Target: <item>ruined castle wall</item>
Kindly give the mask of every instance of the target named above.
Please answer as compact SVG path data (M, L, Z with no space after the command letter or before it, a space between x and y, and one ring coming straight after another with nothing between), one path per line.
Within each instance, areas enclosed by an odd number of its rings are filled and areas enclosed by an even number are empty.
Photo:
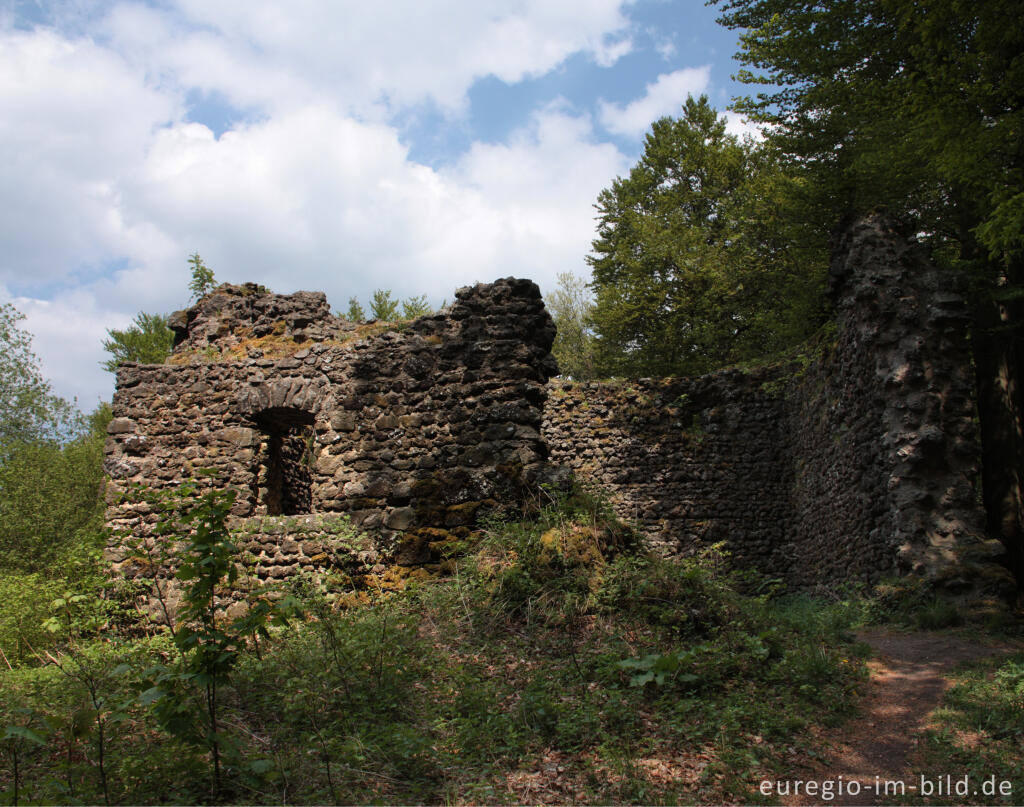
M788 519L791 474L781 448L785 445L783 402L767 392L773 373L744 374L734 370L693 379L668 379L576 384L552 381L545 410L544 435L551 447L553 462L568 466L613 493L613 504L619 515L635 522L658 550L667 554L687 554L712 543L726 542L738 562L780 575L791 563L782 552Z
M248 311L254 295L228 291L178 320L187 329L174 358L180 364L123 366L119 372L105 466L113 482L108 520L113 527L144 533L156 518L145 505L117 501L117 494L137 482L155 488L172 486L207 467L217 472L215 484L240 491L233 514L252 535L252 546L274 545L278 538L250 526L271 517L317 514L329 533L331 517L347 520L375 536L372 552L380 573L387 562L408 566L441 562L446 544L465 535L482 511L516 501L540 470L547 452L539 433L545 382L555 369L548 350L555 330L534 283L509 279L460 290L451 308L394 329L345 341L353 329L327 321L266 324L267 334L252 333ZM275 561L277 567L301 566L323 552L294 552L295 564ZM122 547L113 545L110 558L117 564L130 560ZM230 359L208 362L208 354ZM270 351L286 355L268 359Z
M839 324L834 350L794 385L794 455L817 457L793 492L798 518L797 542L812 552L826 552L830 546L844 546L839 533L847 533L845 553L850 556L857 541L863 546L857 571L926 575L954 591L1012 589L1011 575L995 561L1004 554L998 541L986 538L979 495L980 440L973 396L973 375L967 335L968 316L959 276L937 269L913 240L901 237L885 219L873 218L855 223L836 246L830 281ZM814 523L827 524L832 512L821 518L822 505L835 499L844 487L849 505L844 521L815 536ZM848 474L834 489L819 485L831 465ZM809 440L819 444L830 435L835 449L811 455L807 448ZM831 576L842 575L843 563L835 562Z
M561 465L609 490L619 515L634 521L656 549L667 554L689 553L723 541L736 561L806 589L909 573L932 578L953 591L1006 592L1014 581L997 563L1002 545L985 537L977 493L979 453L963 302L954 278L930 265L918 247L882 218L857 223L838 244L830 278L836 329L785 362L748 370L730 369L696 378L577 384L547 380L556 371L549 352L555 330L533 282L509 279L461 290L449 310L410 323L357 325L332 317L321 294L271 295L255 286L225 287L172 318L177 347L169 365L126 365L120 369L105 463L112 482L110 525L145 536L156 518L146 505L116 499L132 483L169 488L207 467L239 492L234 514L258 578L283 578L303 568L329 568L380 582L395 569L436 568L487 511L516 502ZM132 560L117 541L109 557L128 574Z
M874 218L857 223L838 246L831 277L837 329L790 363L744 372L729 370L697 378L552 385L543 428L554 458L609 489L619 514L634 519L662 552L683 553L722 540L737 560L801 587L828 587L851 581L873 582L887 576L910 573L928 577L954 591L979 590L1001 593L1013 588L1008 573L997 564L1002 546L984 536L982 511L977 496L979 449L963 303L954 278L932 266L914 243L903 238L884 219Z

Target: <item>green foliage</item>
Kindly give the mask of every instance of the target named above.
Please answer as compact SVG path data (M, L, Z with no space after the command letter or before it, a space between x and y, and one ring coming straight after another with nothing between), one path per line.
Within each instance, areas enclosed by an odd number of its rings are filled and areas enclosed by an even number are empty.
M912 4L872 0L822 5L786 0L718 0L724 25L741 30L741 59L759 72L742 71L739 79L762 88L757 96L739 100L738 110L768 124L771 139L814 178L806 187L832 224L843 215L882 207L918 218L927 234L939 242L950 239L966 245L977 237L996 260L1006 262L1022 257L1024 222L1020 188L1024 185L1024 168L1019 159L1024 111L1022 105L1024 29L1006 21L1016 18L1016 5L1005 0L977 3L947 0L931 3L925 15Z
M1021 472L1024 354L1024 199L1024 60L1024 27L1018 24L1017 4L1004 0L935 0L926 6L892 0L852 0L840 3L808 3L801 0L713 0L722 8L721 23L740 31L741 59L752 69L741 71L740 80L756 87L756 96L737 99L735 109L765 124L768 144L780 153L789 171L802 180L797 186L803 218L823 233L867 213L883 212L897 219L931 249L932 260L960 271L973 315L970 338L976 374L979 421L983 447L982 486L988 531L1007 545L1010 569L1024 580L1024 477Z
M22 774L19 768L19 763L27 747L46 745L46 728L39 723L38 715L33 708L17 707L10 711L16 722L9 723L3 727L3 732L0 736L0 747L11 760L12 770L12 787L10 793L10 804L19 805L19 799Z
M865 621L872 623L887 623L907 625L925 629L937 629L963 624L963 613L946 598L942 597L926 579L909 577L881 581L864 603Z
M250 602L244 614L229 620L226 615L227 597L238 576L237 551L226 524L237 494L233 489L200 488L195 480L184 483L170 495L153 497L162 515L154 532L162 541L180 540L173 553L177 579L182 585L173 638L182 660L176 667L154 666L152 684L143 695L143 700L154 705L162 726L183 740L203 743L212 755L212 793L215 798L221 797L221 756L223 743L218 692L226 686L248 638L267 635L267 625L272 616L281 616L288 603L278 603L276 607L266 600ZM197 710L189 690L202 692L202 708Z
M1010 793L996 789L986 794L979 788L968 794L965 804L1015 804L1024 785L1024 761L1020 753L1024 738L1024 654L1018 652L1007 658L990 658L969 664L956 674L956 684L946 692L940 708L933 712L930 729L926 733L922 748L922 770L952 770L969 776L972 783L988 782L992 777L997 782L1010 782Z
M47 745L18 739L19 786L26 800L66 803L196 803L204 801L318 803L522 802L531 800L519 777L540 759L557 761L548 783L584 802L732 802L755 796L757 774L776 757L807 741L807 728L846 714L862 667L837 637L843 616L808 599L784 607L773 595L775 583L730 571L720 551L678 562L639 554L631 530L616 521L605 498L584 489L551 496L527 519L491 522L473 552L453 563L452 575L339 611L338 582L318 571L289 583L307 618L264 632L228 618L220 608L234 562L226 528L231 496L194 485L179 495L149 497L165 525L157 541L184 579L176 632L116 642L79 592L55 597L56 662L41 668L0 668L0 726L25 726ZM725 778L716 767L697 783L650 778L639 759L683 760L696 755L733 771ZM221 762L219 791L203 785L219 751ZM13 758L5 746L0 778L9 788ZM216 716L209 714L214 683Z
M433 308L429 303L425 294L407 298L402 303L402 319L413 319L433 313Z
M51 603L59 597L65 587L62 581L52 580L39 573L23 574L4 572L0 577L0 600L4 605L0 612L0 664L22 664L31 660L35 652L49 649L51 636L43 625L51 613Z
M426 295L412 296L400 301L392 298L391 290L376 289L373 293L370 303L370 318L387 322L393 322L397 320L409 320L431 314L434 310L427 299ZM366 320L366 315L362 306L355 296L349 298L348 309L344 318L352 322L362 322Z
M191 279L189 285L192 300L199 299L214 290L217 285L213 271L207 267L198 253L193 253L189 258L188 262L191 268Z
M37 358L31 348L31 335L20 328L19 323L25 317L11 305L7 303L0 305L0 460L10 445L40 440L64 440L79 428L79 414L71 404L52 394L50 384L41 376Z
M616 666L634 673L628 682L631 687L642 687L650 682L658 686L668 683L686 685L693 685L701 680L697 674L682 672L691 667L702 652L707 649L707 645L699 645L695 647L665 654L653 653L638 659L628 659L618 662Z
M348 303L348 308L344 318L351 322L355 322L360 323L365 321L366 317L364 309L355 296L350 296Z
M398 318L399 301L392 299L390 290L377 289L373 292L370 304L370 315L372 319L390 322Z
M60 575L80 576L92 570L102 541L103 507L103 477L102 468L104 432L86 431L79 421L84 433L64 444L47 441L18 443L9 447L6 459L0 463L0 567L10 572L52 574L55 568ZM102 408L93 415L95 429L103 427L105 414Z
M595 343L592 320L594 307L593 296L584 280L569 272L562 272L557 275L558 284L555 290L545 298L545 304L555 323L557 330L552 352L558 362L560 375L575 380L591 380L596 376Z
M103 341L103 349L113 357L102 363L103 368L111 372L116 372L118 366L125 362L134 362L155 364L162 363L170 354L173 346L174 334L167 324L167 316L140 312L129 327L124 330L108 329L109 339Z
M653 123L641 159L626 178L619 178L598 196L599 233L589 257L596 300L592 318L597 335L598 363L602 375L692 375L783 349L805 338L816 322L825 263L824 241L787 212L795 184L772 152L726 133L725 120L703 98L687 100L680 119L663 118Z

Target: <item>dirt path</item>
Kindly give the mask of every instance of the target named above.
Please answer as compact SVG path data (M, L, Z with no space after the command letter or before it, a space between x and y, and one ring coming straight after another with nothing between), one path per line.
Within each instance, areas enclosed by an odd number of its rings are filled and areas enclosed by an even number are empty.
M845 791L826 803L819 790L812 797L804 793L783 797L783 803L789 805L821 804L856 805L892 804L898 796L875 791L883 781L903 781L907 787L907 795L912 796L911 762L920 734L927 726L929 715L936 707L949 684L948 673L956 665L970 660L1011 651L1011 647L981 643L946 634L923 632L909 634L877 629L858 634L872 649L877 657L868 662L871 677L862 704L862 714L854 718L828 750L828 759L801 776L806 780L831 781L834 794L839 792L840 776Z

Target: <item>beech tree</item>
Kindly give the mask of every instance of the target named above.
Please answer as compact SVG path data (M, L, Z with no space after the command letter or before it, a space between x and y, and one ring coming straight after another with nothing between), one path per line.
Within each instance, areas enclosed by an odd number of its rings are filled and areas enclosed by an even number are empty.
M1018 4L1003 0L932 0L924 5L903 0L849 0L827 4L790 0L715 0L722 9L721 23L741 31L741 60L754 69L741 72L738 78L761 91L738 101L736 109L767 125L768 139L793 169L805 176L804 191L820 227L833 227L841 220L880 207L909 221L936 258L962 271L974 311L971 341L975 361L983 455L983 492L990 532L1000 537L1009 549L1019 580L1024 579L1024 242L1024 38Z
M816 325L817 292L824 274L823 239L816 244L780 214L789 181L769 152L726 132L725 122L703 97L685 101L682 118L660 118L647 135L643 155L627 178L619 178L598 196L599 232L588 261L592 268L596 303L592 319L597 336L597 364L601 375L692 375L778 350L803 339Z

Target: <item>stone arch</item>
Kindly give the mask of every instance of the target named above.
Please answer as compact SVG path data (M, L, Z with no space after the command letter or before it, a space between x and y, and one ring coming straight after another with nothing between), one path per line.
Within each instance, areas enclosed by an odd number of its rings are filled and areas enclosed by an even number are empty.
M314 415L310 412L296 407L276 406L263 409L253 414L252 418L259 431L258 447L254 454L253 492L257 515L298 515L312 512L313 462L315 454Z

